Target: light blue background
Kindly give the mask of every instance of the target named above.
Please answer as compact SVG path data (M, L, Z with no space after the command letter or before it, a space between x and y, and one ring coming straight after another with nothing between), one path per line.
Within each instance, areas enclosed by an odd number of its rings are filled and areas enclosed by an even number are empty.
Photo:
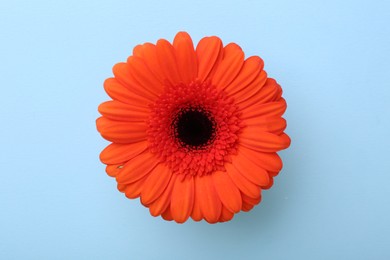
M1 81L0 134L0 259L390 259L390 188L390 141L389 137L390 99L390 5L388 0L356 1L283 0L263 1L76 1L13 1L0 2L0 77ZM202 36L219 35L225 43L233 41L241 45L248 56L258 54L264 59L267 72L281 83L289 107L285 116L288 121L287 133L292 137L292 147L281 153L285 166L271 190L264 192L263 202L251 212L239 214L229 223L215 225L191 222L181 225L150 217L147 209L134 200L129 200L116 190L115 180L107 176L97 154L108 144L96 132L97 105L107 99L102 86L104 79L111 76L111 67L117 62L125 60L136 44L163 38L172 40L178 30L187 30L197 42Z

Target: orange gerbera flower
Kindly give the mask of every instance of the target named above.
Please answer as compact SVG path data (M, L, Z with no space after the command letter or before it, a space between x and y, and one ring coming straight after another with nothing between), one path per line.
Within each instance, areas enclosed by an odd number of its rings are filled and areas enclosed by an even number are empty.
M103 137L112 143L103 150L100 156L101 161L107 165L106 172L117 179L119 190L129 198L140 198L142 204L149 208L151 215L182 223L190 217L196 221L204 219L211 224L231 220L236 212L250 210L261 201L261 190L272 187L273 177L278 174L282 167L282 161L276 152L289 146L291 139L283 132L286 127L286 121L281 117L286 109L286 103L282 96L282 89L274 79L268 78L263 68L263 61L257 55L244 59L244 53L238 45L233 43L224 46L219 38L214 36L201 39L195 50L189 34L179 31L172 44L162 38L156 45L149 43L136 46L126 62L116 64L113 68L114 77L106 80L104 84L105 90L113 100L100 104L99 111L102 115L97 121L97 128Z

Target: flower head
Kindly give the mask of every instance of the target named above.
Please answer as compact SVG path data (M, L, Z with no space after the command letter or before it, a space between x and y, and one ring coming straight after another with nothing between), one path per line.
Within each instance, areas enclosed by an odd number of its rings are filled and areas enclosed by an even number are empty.
M276 152L289 147L290 139L284 132L287 123L282 117L287 105L282 96L282 89L275 80L267 77L261 57L253 56L245 59L243 51L237 44L231 43L224 46L219 38L214 36L201 39L195 50L189 34L179 31L172 44L162 39L155 44L147 43L135 47L132 55L123 63L116 64L113 69L114 77L106 80L104 84L105 90L112 99L99 105L99 112L103 115L97 121L97 127L102 136L112 143L103 150L100 156L102 162L107 164L106 170L109 175L116 178L119 190L129 198L140 198L142 204L149 208L151 215L182 223L190 217L197 221L204 219L210 223L227 221L240 211L249 211L261 201L261 190L271 188L274 178L282 168L282 161Z

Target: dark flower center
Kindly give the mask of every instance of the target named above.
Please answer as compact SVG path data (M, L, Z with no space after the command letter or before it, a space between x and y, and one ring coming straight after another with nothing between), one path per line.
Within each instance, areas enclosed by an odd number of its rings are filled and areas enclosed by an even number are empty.
M208 144L214 139L215 135L215 124L214 120L207 111L197 108L188 108L179 112L174 123L174 128L175 136L179 141L183 145L188 146L193 149L198 149L203 147Z

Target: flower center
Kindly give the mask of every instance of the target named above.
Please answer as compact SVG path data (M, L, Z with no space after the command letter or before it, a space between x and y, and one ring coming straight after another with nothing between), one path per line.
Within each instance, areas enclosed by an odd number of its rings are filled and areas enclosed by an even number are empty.
M224 91L218 89L209 82L203 82L195 81L188 84L181 84L173 86L167 86L165 90L151 106L151 112L147 128L149 147L150 151L158 156L174 173L181 174L200 175L210 174L216 171L223 171L225 162L230 161L232 155L236 153L240 133L242 125L238 108L234 103L233 99L228 97Z
M210 116L208 112L200 108L189 108L185 109L182 109L178 114L176 119L173 123L173 125L175 136L183 146L188 146L193 149L198 149L202 148L208 144L212 142L215 136L215 123L214 119Z

